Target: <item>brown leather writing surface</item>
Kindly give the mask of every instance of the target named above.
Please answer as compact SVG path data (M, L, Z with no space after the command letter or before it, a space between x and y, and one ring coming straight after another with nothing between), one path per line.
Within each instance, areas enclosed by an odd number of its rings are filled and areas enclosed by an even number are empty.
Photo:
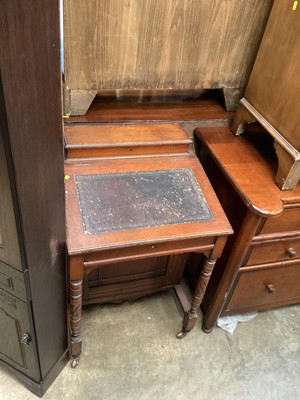
M97 234L110 231L163 225L170 224L211 220L212 216L192 169L187 168L169 170L142 171L108 174L99 174L79 175L75 176L76 187L80 205L80 209L86 234Z

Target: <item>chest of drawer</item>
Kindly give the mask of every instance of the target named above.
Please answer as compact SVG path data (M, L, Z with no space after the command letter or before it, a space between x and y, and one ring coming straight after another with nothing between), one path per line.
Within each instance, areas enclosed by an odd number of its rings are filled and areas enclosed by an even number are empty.
M251 245L250 249L245 261L245 265L254 265L275 262L285 261L293 259L300 258L300 237L292 237L294 238L278 239L279 240L265 241L257 242Z
M285 304L295 303L300 301L300 261L292 264L266 268L252 268L241 270L237 280L237 284L226 308L226 312L237 310L257 310L263 308L273 307Z
M265 223L262 229L261 234L277 233L292 231L300 231L300 203L295 205L287 205L282 213L278 216L267 218Z

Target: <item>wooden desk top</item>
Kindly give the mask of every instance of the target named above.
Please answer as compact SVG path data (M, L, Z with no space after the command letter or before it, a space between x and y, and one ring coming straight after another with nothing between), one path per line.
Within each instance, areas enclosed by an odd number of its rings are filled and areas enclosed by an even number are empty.
M157 146L165 144L188 144L193 143L182 129L179 124L122 124L119 125L115 124L78 124L76 125L66 125L64 128L64 136L67 147L96 146L103 148L104 147L121 147L125 145L135 146L136 145L142 146L153 145L153 144Z
M227 235L233 232L231 227L197 158L192 153L180 156L139 158L112 159L100 160L96 163L82 164L67 164L64 171L68 177L65 182L66 192L67 237L68 251L70 255L88 253L117 248L169 242L180 239L191 239ZM174 198L175 213L162 215L161 224L154 214L149 216L134 215L130 202L126 201L128 195L125 191L126 184L129 191L137 191L139 206L137 211L146 213L154 211L141 207L141 202L145 201L143 193L138 193L139 182L133 185L133 175L142 177L146 174L157 177L157 173L167 176L176 175L176 171L187 173L191 178L182 192L176 182L177 192ZM90 210L95 216L95 220L85 218L85 200L80 200L80 196L86 197L88 187L84 187L84 181L89 178L100 179L98 183L101 187L105 186L103 179L109 178L108 174L123 180L122 185L118 184L114 188L111 180L109 187L110 192L105 201L112 203L104 205L101 190L97 189L98 195L96 207ZM113 211L113 203L116 203L116 212L117 220L106 215L109 210ZM185 208L188 204L188 215L183 214L179 204L182 200ZM202 190L198 193L194 191L195 185ZM185 191L190 191L191 203ZM101 225L101 219L104 227L97 227L97 224ZM114 223L112 227L108 228L108 223ZM118 197L117 201L113 200L114 195ZM78 186L78 182L83 182L82 186ZM153 190L153 197L158 195ZM176 178L182 179L180 173ZM172 196L170 196L166 201L170 201ZM131 213L129 219L126 213ZM164 198L169 197L165 192Z
M67 159L76 158L87 158L111 156L117 157L124 156L139 156L143 154L150 154L154 155L158 154L187 152L192 141L178 124L113 124L67 124L64 129L64 136L66 153Z
M266 143L258 138L258 133L253 131L238 137L233 135L229 128L224 127L216 127L214 128L201 128L195 130L195 134L208 149L211 154L236 189L246 205L256 213L264 216L279 215L283 210L284 204L300 202L300 183L294 190L284 191L280 190L274 182L276 173L276 169L271 161L272 155L269 150L273 143Z

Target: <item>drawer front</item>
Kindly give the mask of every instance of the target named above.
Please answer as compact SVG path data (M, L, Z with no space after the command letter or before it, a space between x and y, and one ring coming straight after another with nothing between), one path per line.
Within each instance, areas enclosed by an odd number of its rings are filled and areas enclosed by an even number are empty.
M247 261L245 265L254 265L267 263L279 261L285 261L300 258L300 238L289 238L287 239L281 239L269 242L260 242L255 244L250 247L250 254Z
M24 302L9 294L5 291L0 289L0 325L1 329L0 352L0 359L26 375L37 381L40 381L40 376L38 362L36 358L36 348L34 342L29 340L28 343L22 343L21 339L25 333L26 334L33 339L33 334L28 316L30 312L29 304Z
M286 208L281 215L274 217L268 218L265 223L262 229L261 234L277 233L281 232L296 231L300 231L300 204L296 207Z
M231 298L226 308L226 311L230 311L250 308L259 310L261 306L277 306L300 302L300 261L294 265L290 265L268 268L260 268L242 271L239 275L237 285L234 290Z
M25 284L25 274L15 269L0 261L0 288L12 294L23 301L27 301L26 289Z

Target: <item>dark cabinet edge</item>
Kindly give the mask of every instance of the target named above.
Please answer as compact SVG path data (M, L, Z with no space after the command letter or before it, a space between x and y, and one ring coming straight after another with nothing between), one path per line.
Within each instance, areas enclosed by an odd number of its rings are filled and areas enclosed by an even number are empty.
M38 397L42 397L68 362L69 358L69 353L66 349L60 358L46 376L40 383L36 382L9 365L2 360L0 360L0 365L2 365L15 376L21 381L22 381L27 388Z
M16 221L16 226L19 244L19 248L21 260L21 271L27 268L26 254L25 253L24 244L23 225L20 210L17 191L15 175L15 166L12 155L12 151L9 133L7 112L6 111L6 105L5 101L1 69L0 70L0 128L2 128L2 132L4 144L5 155L8 168L9 180L14 212Z

